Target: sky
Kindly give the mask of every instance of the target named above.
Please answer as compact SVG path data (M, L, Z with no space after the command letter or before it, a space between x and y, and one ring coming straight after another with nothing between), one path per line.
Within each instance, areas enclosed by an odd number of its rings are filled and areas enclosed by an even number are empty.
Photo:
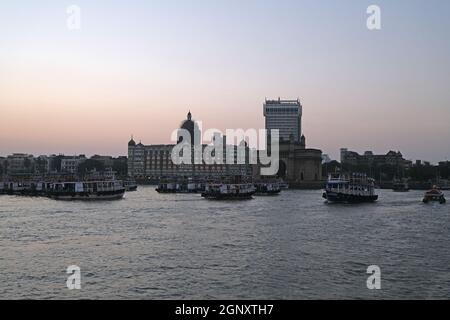
M265 98L301 99L303 107L303 129L308 147L320 149L337 160L342 146L359 152L372 149L377 154L399 149L406 158L436 162L450 158L450 18L450 0L398 0L394 1L336 0L235 0L87 1L81 0L0 1L0 155L21 152L35 155L60 153L125 155L131 134L144 144L169 143L171 134L191 110L194 119L203 121L203 129L264 128L263 105ZM381 8L381 30L368 30L366 8L373 3ZM66 11L71 4L81 8L81 30L71 30L66 26L69 15Z

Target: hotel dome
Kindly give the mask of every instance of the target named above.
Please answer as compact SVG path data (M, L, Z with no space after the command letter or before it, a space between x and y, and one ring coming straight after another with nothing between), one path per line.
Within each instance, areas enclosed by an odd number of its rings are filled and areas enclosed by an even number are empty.
M128 143L128 146L136 146L136 144L132 136L131 139Z
M187 119L182 122L180 128L181 129L187 130L190 134L191 138L191 143L194 144L194 139L195 139L199 140L200 136L200 130L198 124L193 120L192 119L192 115L190 111L187 115ZM182 141L182 138L179 133L178 139L178 143Z

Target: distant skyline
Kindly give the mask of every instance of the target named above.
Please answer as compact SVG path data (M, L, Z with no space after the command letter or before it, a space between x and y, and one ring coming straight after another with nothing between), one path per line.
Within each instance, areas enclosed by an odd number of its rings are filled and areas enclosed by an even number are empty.
M317 148L339 161L339 148L346 148L362 153L368 149L380 154L400 150L406 159L436 162L450 159L450 51L449 22L450 0L421 1L415 0L381 1L374 0L322 1L197 0L191 1L94 1L20 1L0 2L0 155L22 152L36 155L57 153L126 155L130 135L146 144L171 143L170 136L191 109L194 120L203 120L203 129L210 128L264 128L263 105L265 98L300 99L303 106L303 133L308 147ZM366 28L366 8L374 3L381 8L382 30L371 31ZM66 25L68 6L74 4L81 8L81 30L69 30Z

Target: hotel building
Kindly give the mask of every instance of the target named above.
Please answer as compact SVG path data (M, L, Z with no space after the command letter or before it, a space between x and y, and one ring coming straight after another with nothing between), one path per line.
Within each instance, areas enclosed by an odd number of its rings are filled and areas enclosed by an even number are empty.
M230 176L252 176L252 167L249 163L248 159L249 151L248 147L245 148L246 159L245 164L237 164L237 146L227 146L224 142L224 157L226 160L227 150L234 150L234 164L205 164L203 160L198 165L194 159L194 145L199 145L198 138L201 134L189 111L187 118L182 124L180 128L189 131L191 138L191 152L192 158L191 164L183 164L179 165L173 163L171 154L175 144L144 145L140 141L137 145L133 138L128 142L128 175L137 179L157 180L161 178L184 177L209 178L216 178ZM207 145L202 145L202 152ZM224 141L227 137L223 137Z

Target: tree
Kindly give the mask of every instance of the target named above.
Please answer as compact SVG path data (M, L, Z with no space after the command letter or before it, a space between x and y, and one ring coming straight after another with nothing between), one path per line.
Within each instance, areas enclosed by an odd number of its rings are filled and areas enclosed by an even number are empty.
M116 172L118 176L127 176L128 172L128 168L126 158L125 160L119 159L114 159L112 169Z
M103 163L97 160L89 159L87 159L87 160L79 164L78 169L78 171L77 169L79 175L83 175L88 172L93 171L100 171L100 172L105 170L105 167Z
M449 179L450 177L450 162L445 162L447 163L440 164L439 167L439 174L442 179Z
M419 181L427 181L435 179L438 175L438 169L436 166L426 165L418 165L413 167L409 170L410 178L411 176L412 180Z
M333 161L326 163L322 164L322 176L324 177L328 177L329 174L334 173L339 171L341 167L341 165L338 161L334 160Z

